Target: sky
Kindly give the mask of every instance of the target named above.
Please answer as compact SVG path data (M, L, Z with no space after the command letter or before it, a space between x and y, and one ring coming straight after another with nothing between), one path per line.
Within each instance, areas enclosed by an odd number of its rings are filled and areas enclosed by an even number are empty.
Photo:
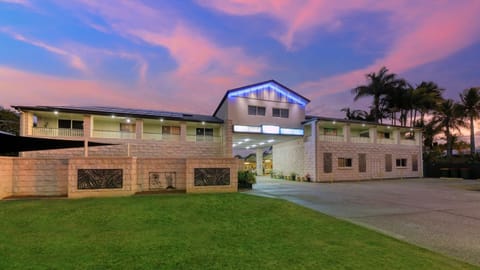
M97 105L195 113L211 115L227 90L272 79L276 80L311 100L307 108L309 114L343 118L342 107L365 109L370 100L353 102L352 88L366 83L365 74L378 71L383 65L414 85L424 81L433 81L446 90L445 97L457 99L463 89L480 86L480 0L406 0L402 1L354 0L186 0L178 1L156 0L147 1L107 0L0 0L0 106L21 105Z

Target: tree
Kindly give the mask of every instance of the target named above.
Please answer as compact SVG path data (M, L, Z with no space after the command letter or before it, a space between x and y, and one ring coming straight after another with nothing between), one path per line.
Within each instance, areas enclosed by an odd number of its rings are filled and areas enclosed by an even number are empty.
M440 88L437 84L431 81L429 82L422 81L415 89L414 99L415 101L415 105L416 110L420 112L420 117L421 123L424 123L425 117L426 114L435 110L444 100L442 96L444 89ZM416 119L414 116L413 122L416 123Z
M382 118L381 98L388 92L398 87L398 86L403 80L397 78L395 73L388 73L388 69L386 67L382 67L378 73L371 73L366 75L368 83L367 85L362 85L352 89L352 93L355 94L354 100L356 101L360 98L369 96L373 96L372 112L375 122L380 122Z
M453 137L452 130L456 130L460 133L460 127L466 127L463 117L462 106L450 99L448 99L441 103L438 109L434 113L434 121L437 121L444 131L446 137L447 143L447 157L451 159L452 153L452 149Z
M362 110L351 110L351 109L347 107L340 110L343 112L345 112L345 119L348 120L358 120L372 122L373 120L373 116L371 111L369 114L369 112Z
M0 131L2 131L10 133L17 135L19 134L19 121L20 117L19 116L16 112L12 110L6 109L0 106Z
M473 88L465 89L460 95L461 103L463 112L465 117L469 118L470 128L470 152L472 156L475 154L475 137L474 124L474 120L478 119L480 115L480 88L475 88L471 87Z

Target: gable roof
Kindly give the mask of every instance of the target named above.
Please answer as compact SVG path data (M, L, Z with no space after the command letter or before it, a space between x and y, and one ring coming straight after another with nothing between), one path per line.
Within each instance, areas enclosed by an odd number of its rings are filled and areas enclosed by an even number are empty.
M232 89L227 91L219 104L213 114L214 117L222 105L228 97L240 97L244 96L249 93L262 90L268 89L273 90L279 93L284 96L290 101L304 106L310 102L310 100L303 96L297 93L291 89L274 80L270 80Z
M99 114L97 115L111 115L127 117L135 117L155 119L162 118L166 120L179 120L197 122L220 123L224 121L214 116L183 113L152 110L134 109L113 107L91 106L11 106L17 110L52 111L56 111L68 113Z

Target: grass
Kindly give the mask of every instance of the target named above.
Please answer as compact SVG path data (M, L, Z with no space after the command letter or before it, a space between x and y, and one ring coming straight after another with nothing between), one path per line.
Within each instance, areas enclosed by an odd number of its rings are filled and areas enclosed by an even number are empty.
M476 269L475 267L357 226L281 200L258 197L235 193L231 194L179 195L156 195L116 198L58 200L0 201L0 269L277 269Z

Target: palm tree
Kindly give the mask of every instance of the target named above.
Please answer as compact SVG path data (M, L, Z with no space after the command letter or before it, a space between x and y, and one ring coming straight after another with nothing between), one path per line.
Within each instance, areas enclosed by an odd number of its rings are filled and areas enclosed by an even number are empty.
M420 117L421 123L424 123L425 117L426 114L436 109L443 101L442 92L443 94L444 89L440 88L436 83L432 82L428 82L422 81L415 89L414 97L416 110L420 112ZM414 117L413 122L416 123L416 117Z
M444 101L434 113L434 118L440 125L444 130L447 142L447 157L451 159L452 153L452 136L453 138L452 130L456 130L460 133L460 127L467 127L463 119L463 114L461 105L457 103L450 99Z
M362 85L352 89L352 93L355 94L354 100L356 101L360 98L368 96L373 96L372 110L375 122L379 122L382 118L381 101L382 96L396 87L403 80L397 79L396 74L392 73L388 73L388 69L386 67L382 67L378 73L371 73L366 75L368 83L367 85Z
M470 150L472 157L475 153L475 139L474 124L474 120L479 118L480 114L480 88L476 88L472 87L473 88L465 89L460 95L461 103L464 115L464 116L469 118L470 126Z

